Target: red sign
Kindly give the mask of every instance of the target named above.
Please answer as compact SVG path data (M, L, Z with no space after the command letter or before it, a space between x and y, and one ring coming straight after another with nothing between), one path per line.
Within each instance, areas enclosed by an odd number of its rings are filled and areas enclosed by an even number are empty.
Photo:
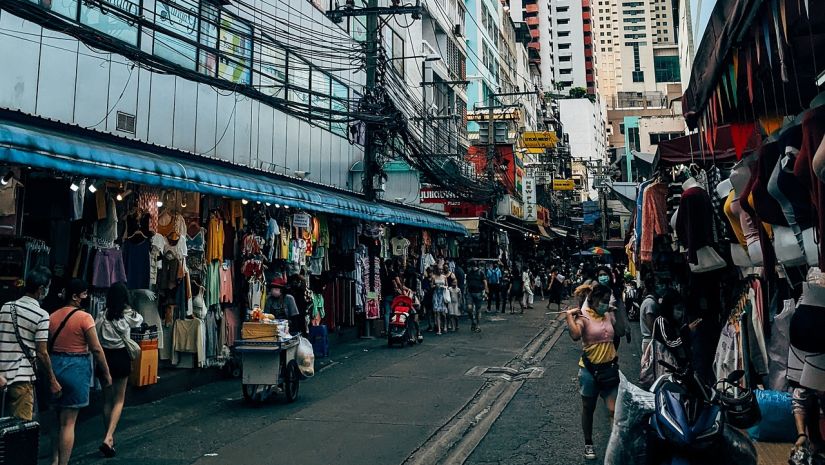
M467 202L450 202L445 205L445 211L450 218L476 218L489 211L489 206L479 205Z

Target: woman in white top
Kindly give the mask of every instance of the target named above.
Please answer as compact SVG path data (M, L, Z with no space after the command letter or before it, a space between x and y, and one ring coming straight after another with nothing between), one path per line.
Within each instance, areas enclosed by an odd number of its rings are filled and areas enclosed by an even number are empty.
M99 449L108 458L115 456L114 441L113 436L120 418L125 401L125 392L132 365L128 351L125 346L124 340L131 337L131 329L140 327L143 322L142 316L133 310L129 304L129 291L124 283L119 282L112 285L108 292L106 312L98 317L96 324L102 347L105 354L112 380L111 386L105 387L103 391L104 403L103 412L105 424L107 428L103 442Z
M531 274L529 270L525 268L522 274L523 287L522 308L522 314L524 309L532 309L533 307L534 299L533 282Z
M449 292L447 288L448 276L442 266L435 265L433 274L431 278L433 291L433 309L436 319L436 335L442 335L442 327L446 333L446 314L448 309L445 295Z

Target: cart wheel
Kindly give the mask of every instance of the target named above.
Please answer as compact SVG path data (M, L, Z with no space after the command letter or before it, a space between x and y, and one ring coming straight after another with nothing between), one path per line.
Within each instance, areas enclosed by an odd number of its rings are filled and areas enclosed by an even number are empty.
M260 403L266 400L270 397L272 390L272 385L248 384L243 384L242 389L243 397L247 402Z
M293 360L287 364L284 382L284 390L287 402L291 403L295 401L298 395L300 374L297 362Z

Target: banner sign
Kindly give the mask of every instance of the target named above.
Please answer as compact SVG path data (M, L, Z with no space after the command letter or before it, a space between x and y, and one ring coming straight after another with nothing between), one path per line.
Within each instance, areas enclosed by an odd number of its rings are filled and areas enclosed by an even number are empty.
M536 188L535 178L528 176L523 179L522 188L522 196L524 203L524 214L523 219L527 222L535 222L538 220Z
M529 148L551 148L555 147L558 141L558 138L555 133L547 131L541 132L524 132L522 136L523 146Z

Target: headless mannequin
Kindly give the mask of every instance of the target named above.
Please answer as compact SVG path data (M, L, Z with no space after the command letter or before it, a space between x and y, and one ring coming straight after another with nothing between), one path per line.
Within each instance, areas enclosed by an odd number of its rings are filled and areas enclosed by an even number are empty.
M752 267L753 263L746 248L741 245L737 240L729 244L731 253L731 257L734 264L739 267ZM733 190L733 185L729 178L719 184L716 188L716 194L718 198L724 202L729 196Z
M739 204L748 200L740 197L745 190L750 180L752 174L751 170L751 166L754 160L753 155L741 159L734 168L731 174L730 178L735 195L731 208L739 217L741 227L744 232L747 239L748 254L754 266L761 266L763 262L763 255L758 230L758 225L754 219L746 212L742 208Z

